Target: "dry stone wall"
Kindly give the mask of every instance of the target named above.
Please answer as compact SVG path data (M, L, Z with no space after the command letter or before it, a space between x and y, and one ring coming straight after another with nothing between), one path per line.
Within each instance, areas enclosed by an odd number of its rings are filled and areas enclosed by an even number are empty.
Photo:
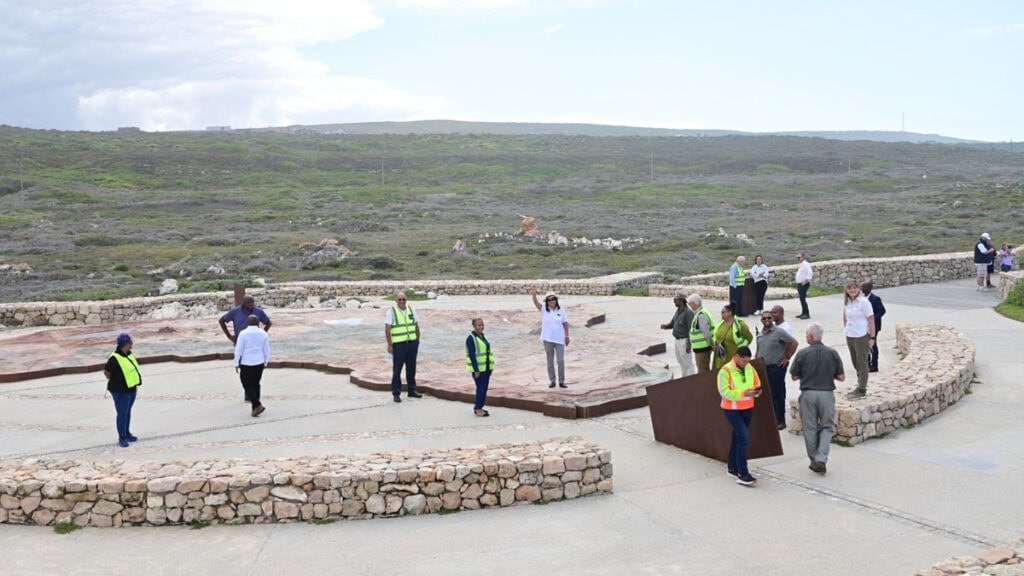
M330 456L266 460L228 460L158 463L117 460L98 462L33 459L0 465L0 523L44 525L71 523L82 526L162 525L195 523L265 523L336 519L364 519L500 507L536 502L550 502L613 492L611 452L573 436L526 444L504 444L472 449L377 453L363 457Z
M260 306L269 308L316 307L329 300L372 296L376 297L392 295L399 291L431 292L448 295L526 295L533 284L541 292L552 290L564 295L611 295L617 290L644 286L664 280L663 275L655 272L629 272L587 279L547 280L476 280L325 282L297 282L274 288L249 290ZM209 316L229 309L234 303L234 292L176 294L105 301L0 303L0 326L42 326L95 325L152 319Z
M833 441L854 444L904 428L916 425L961 399L969 387L975 372L975 345L961 333L951 327L939 325L898 325L896 329L897 345L904 357L892 370L872 374L868 384L868 396L855 400L848 400L838 389L836 395L836 434ZM790 400L791 434L802 434L798 400ZM851 367L847 373L847 381L856 376Z
M814 275L813 286L825 289L843 288L848 280L860 282L871 280L876 289L887 287L970 278L976 277L976 268L973 262L973 252L952 253L880 258L847 259L816 262L811 261ZM680 279L679 285L728 287L728 269L723 272L685 277ZM770 286L793 286L797 265L771 266ZM1014 248L1014 267L1018 266L1022 247Z

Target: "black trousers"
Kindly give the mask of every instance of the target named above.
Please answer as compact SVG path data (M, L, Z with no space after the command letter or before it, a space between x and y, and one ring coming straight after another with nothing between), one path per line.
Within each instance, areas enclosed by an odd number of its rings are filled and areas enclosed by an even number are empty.
M416 363L418 352L419 340L414 340L393 344L393 370L391 386L393 396L400 396L402 386L401 377L402 367L405 367L407 389L409 393L417 393L416 380Z
M261 405L260 399L261 381L264 368L264 364L254 366L240 365L240 379L246 395L254 408Z

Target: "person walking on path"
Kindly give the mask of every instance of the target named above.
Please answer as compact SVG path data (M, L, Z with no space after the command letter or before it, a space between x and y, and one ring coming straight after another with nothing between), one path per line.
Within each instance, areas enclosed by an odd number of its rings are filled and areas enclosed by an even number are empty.
M749 327L742 319L736 317L734 307L731 303L722 307L721 316L721 321L714 330L715 357L712 370L717 371L730 361L740 347L748 346L753 341L753 336Z
M133 341L129 333L122 333L117 336L115 350L108 358L103 370L104 375L108 380L106 389L110 392L116 410L116 427L118 435L118 445L123 448L139 439L131 433L131 412L136 399L138 387L142 385L137 358L132 353Z
M764 360L766 375L768 380L778 431L786 428L785 418L786 402L786 387L785 380L787 368L791 359L796 352L799 343L789 333L776 327L770 312L764 311L761 315L762 328L757 335L757 351L756 356Z
M806 328L806 340L809 346L798 351L791 363L790 374L792 379L799 382L800 394L798 401L806 451L810 461L809 469L823 475L827 472L827 464L831 440L835 433L835 381L846 381L842 360L835 350L822 343L824 330L820 323L813 322Z
M875 334L876 338L872 343L869 353L869 372L878 372L878 353L877 338L882 326L882 318L886 313L886 309L881 299L877 294L873 293L873 283L869 281L861 284L861 292L868 300L872 307L875 327Z
M806 259L804 253L797 253L797 259L800 263L795 274L795 282L801 306L801 314L796 317L805 320L810 318L808 305L806 300L813 276L813 271L811 265Z
M271 321L266 313L260 308L255 306L255 302L252 296L247 295L243 297L242 304L232 308L219 319L219 323L222 330L227 337L232 343L236 343L236 340L240 332L247 328L249 316L255 315L263 326L264 331L269 331L271 325ZM234 332L230 332L226 326L229 321L232 323Z
M747 456L750 439L750 430L755 398L761 394L761 384L757 373L750 364L751 352L748 347L742 345L736 352L730 361L719 370L717 378L718 391L722 399L720 405L732 429L732 433L727 465L727 473L736 479L736 483L746 486L754 486L758 481L749 473Z
M689 340L689 345L693 352L696 365L697 373L706 373L711 372L712 358L714 350L714 337L715 321L709 312L703 307L701 295L696 294L690 294L687 299L688 307L695 313L690 327Z
M393 359L393 366L391 388L394 402L400 403L402 386L401 373L404 365L406 374L407 394L408 398L421 398L422 394L417 391L416 380L416 364L421 334L418 318L413 308L407 301L407 295L403 292L398 292L395 297L396 306L389 307L385 319L385 336L387 344L387 351Z
M472 323L473 330L466 339L467 371L471 373L476 388L474 407L474 414L479 417L489 417L489 412L484 408L491 375L495 365L495 359L491 345L484 335L484 322L482 318L473 318Z
M670 322L661 325L661 329L671 329L674 340L674 352L681 369L681 377L685 377L696 373L696 367L692 358L690 340L690 329L693 322L694 313L687 304L686 296L680 292L675 295L673 300L676 310Z
M988 291L989 275L989 265L993 263L995 250L991 243L991 236L987 233L982 233L974 247L974 255L973 260L976 266L977 278L977 291Z
M876 341L874 314L872 307L869 301L861 295L860 289L856 282L850 281L846 286L844 297L844 311L843 315L844 331L852 363L857 373L857 387L847 395L847 399L855 399L864 397L867 391L869 352Z
M730 303L732 303L737 314L741 316L745 315L743 305L743 294L746 277L746 273L744 269L745 263L745 256L742 255L737 257L735 262L731 266L729 270Z
M264 370L268 364L270 357L269 336L264 330L260 329L260 319L255 315L249 315L247 323L248 327L241 331L236 338L234 357L234 363L235 369L238 374L247 398L251 404L251 417L257 417L265 411L265 407L261 402L261 381Z
M768 285L770 269L764 264L762 255L756 255L753 266L751 269L751 274L754 284L756 299L756 309L754 314L760 315L764 308L764 301Z
M535 286L531 286L530 291L534 305L542 314L541 339L545 349L549 387L553 389L556 385L556 371L555 362L557 358L557 385L562 388L566 388L564 362L564 349L570 342L568 318L567 313L560 307L557 295L553 292L547 292L544 298L544 305L538 300Z

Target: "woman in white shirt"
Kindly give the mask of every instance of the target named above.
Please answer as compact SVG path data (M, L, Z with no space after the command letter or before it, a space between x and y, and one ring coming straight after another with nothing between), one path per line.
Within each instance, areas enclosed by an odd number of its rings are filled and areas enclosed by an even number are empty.
M541 339L544 345L546 356L549 381L549 388L554 388L556 384L555 361L557 357L557 385L562 388L566 388L564 364L564 349L570 342L568 319L566 312L560 308L557 295L553 292L549 292L545 295L543 306L538 299L535 286L531 286L530 290L534 304L542 315Z
M844 331L851 359L857 373L857 388L847 395L848 400L865 397L868 377L870 349L875 342L875 326L872 307L868 299L863 296L857 283L852 281L847 283L844 296Z
M751 269L751 274L754 282L754 286L756 294L756 308L755 315L760 315L763 310L764 299L768 287L769 269L764 263L761 254L755 257L754 265Z

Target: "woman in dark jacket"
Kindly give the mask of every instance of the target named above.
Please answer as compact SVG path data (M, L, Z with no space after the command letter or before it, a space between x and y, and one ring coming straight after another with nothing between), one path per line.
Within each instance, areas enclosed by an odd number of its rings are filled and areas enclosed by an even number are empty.
M137 389L141 384L141 377L137 360L131 353L133 342L129 333L121 333L117 338L115 351L110 355L104 368L104 374L108 379L107 388L113 399L116 411L116 425L118 433L120 447L128 447L130 442L134 442L139 439L130 432L131 410L136 398Z

